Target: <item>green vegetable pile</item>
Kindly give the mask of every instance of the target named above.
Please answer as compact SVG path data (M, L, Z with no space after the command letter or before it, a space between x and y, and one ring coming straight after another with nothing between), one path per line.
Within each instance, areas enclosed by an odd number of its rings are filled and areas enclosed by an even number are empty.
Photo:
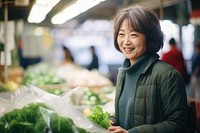
M46 91L52 94L59 95L63 94L64 92L65 94L65 91L61 89L55 89L51 88L53 89L49 88L51 89L46 89Z
M56 69L53 67L47 64L43 63L37 63L39 64L29 66L26 70L24 74L24 75L23 79L22 84L26 84L28 83L34 85L40 85L53 84L57 84L66 83L66 81L62 78L57 76L56 73Z
M102 110L104 109L99 106L95 106L92 111L89 115L88 118L93 122L99 125L100 126L101 126L106 129L110 126L110 115L111 117L110 113L106 112L105 112Z
M73 132L82 133L88 133L85 129L78 127L74 124L73 120L67 117L60 116L56 113L52 111L50 111L49 115L46 116L48 117L43 117L44 113L43 115L40 110L43 109L50 110L45 104L41 103L31 103L21 109L15 109L12 111L7 113L0 118L0 132L3 133L75 133Z
M84 91L82 102L83 105L102 105L107 103L108 101L109 103L109 99L106 98L102 95L104 94L97 93L91 90L92 89L88 89Z

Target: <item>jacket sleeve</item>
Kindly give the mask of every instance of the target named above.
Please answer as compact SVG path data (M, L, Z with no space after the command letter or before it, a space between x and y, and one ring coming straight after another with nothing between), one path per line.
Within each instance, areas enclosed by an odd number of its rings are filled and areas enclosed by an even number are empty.
M151 125L152 124L147 124L136 127L138 129L138 133L184 133L185 129L186 129L187 113L187 99L184 82L180 75L176 70L171 69L165 73L162 73L162 75L160 78L160 91L161 99L160 97L161 103L161 107L160 107L163 113L162 116L162 120L158 123Z

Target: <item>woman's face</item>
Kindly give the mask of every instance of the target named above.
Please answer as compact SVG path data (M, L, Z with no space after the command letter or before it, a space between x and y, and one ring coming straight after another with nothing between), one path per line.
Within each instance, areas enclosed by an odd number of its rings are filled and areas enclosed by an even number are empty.
M130 28L130 27L127 20L124 20L121 25L119 31L117 38L117 40L119 48L126 58L130 60L131 64L135 64L136 61L145 53L146 49L146 42L145 35L135 31L134 29Z

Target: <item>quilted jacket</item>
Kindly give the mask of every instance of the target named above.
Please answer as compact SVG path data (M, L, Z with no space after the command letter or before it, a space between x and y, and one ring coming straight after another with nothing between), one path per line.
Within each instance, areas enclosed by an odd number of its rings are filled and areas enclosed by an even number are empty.
M154 54L149 58L148 64L139 78L136 86L136 90L134 104L134 110L130 117L133 117L134 122L134 126L138 131L140 133L184 133L186 126L187 116L186 118L187 108L187 100L184 82L182 78L178 72L171 66L164 62L160 60L158 55ZM116 117L115 115L116 125L118 122L118 102L123 86L124 79L125 75L120 67L119 69L116 87L115 105Z

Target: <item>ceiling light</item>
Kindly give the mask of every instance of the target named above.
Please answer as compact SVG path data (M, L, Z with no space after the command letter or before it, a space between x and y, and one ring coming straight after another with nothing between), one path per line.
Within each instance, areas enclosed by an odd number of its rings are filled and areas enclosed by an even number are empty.
M36 1L32 8L28 17L28 22L31 23L39 23L43 21L46 17L46 16L52 9L60 0L36 0Z
M106 0L77 0L76 2L67 7L63 10L54 16L51 20L52 23L55 24L62 24L71 19L86 11L91 8L95 6L104 1Z

